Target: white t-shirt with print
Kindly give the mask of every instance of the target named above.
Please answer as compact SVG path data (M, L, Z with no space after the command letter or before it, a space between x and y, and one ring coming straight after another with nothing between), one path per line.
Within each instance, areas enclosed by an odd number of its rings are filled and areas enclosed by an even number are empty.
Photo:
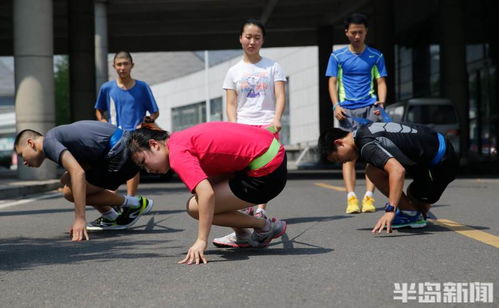
M274 83L278 81L282 81L286 82L286 77L284 72L278 63L268 58L262 58L257 64L247 63L242 60L230 68L226 75L223 86L225 90L229 89L237 91L237 123L256 125L266 125L271 124L275 114L275 98Z

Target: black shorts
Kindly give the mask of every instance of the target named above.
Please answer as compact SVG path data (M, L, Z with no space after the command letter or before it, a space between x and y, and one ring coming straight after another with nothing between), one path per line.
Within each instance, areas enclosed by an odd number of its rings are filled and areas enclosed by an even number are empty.
M87 182L95 186L111 190L116 190L120 185L125 183L132 178L140 171L139 167L130 160L127 160L121 168L116 172L112 172L108 171L108 167L104 164L98 167L93 167L85 171L86 177Z
M416 199L425 203L433 204L437 202L450 182L451 182L456 178L458 167L458 158L450 142L447 139L446 144L447 149L445 154L440 163L430 168L412 168L409 173L413 176L413 182L408 186L408 194L416 198Z
M285 154L283 161L279 167L270 174L260 177L252 177L247 175L245 171L237 172L234 178L229 180L229 185L232 192L241 200L254 204L262 204L266 203L277 196L284 189L287 179L287 160Z

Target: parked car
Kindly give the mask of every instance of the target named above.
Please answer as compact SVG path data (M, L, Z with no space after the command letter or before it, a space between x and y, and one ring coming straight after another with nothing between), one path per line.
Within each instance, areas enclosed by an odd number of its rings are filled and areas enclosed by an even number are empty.
M415 98L387 105L385 110L394 122L411 122L426 125L443 134L447 137L452 144L455 150L459 153L459 146L460 142L459 137L459 124L458 115L455 106L449 99L443 98Z

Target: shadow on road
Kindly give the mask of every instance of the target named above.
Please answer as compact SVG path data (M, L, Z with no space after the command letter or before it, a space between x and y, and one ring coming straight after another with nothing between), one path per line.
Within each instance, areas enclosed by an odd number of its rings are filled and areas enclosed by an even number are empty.
M335 215L337 216L326 216L306 217L285 218L281 219L286 222L288 225L291 224L295 224L313 222L318 222L329 221L347 218L351 218L354 216L339 215Z
M26 238L20 237L4 239L0 239L0 271L4 271L27 270L34 267L47 265L64 264L71 264L93 260L98 260L102 262L119 259L133 259L140 258L161 257L165 255L155 253L143 252L143 248L149 246L157 246L159 242L163 243L169 240L164 239L158 240L133 240L121 238L115 241L87 241L76 243L70 241L67 235L66 236L57 238ZM132 250L134 246L141 247L142 252L136 252Z

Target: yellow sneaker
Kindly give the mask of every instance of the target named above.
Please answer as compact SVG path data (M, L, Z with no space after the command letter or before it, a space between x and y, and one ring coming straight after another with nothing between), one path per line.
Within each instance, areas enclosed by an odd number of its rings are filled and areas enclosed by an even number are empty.
M367 196L366 195L363 199L362 204L362 212L366 213L367 212L375 212L376 210L375 206L374 205L375 199L371 197Z
M351 196L351 197L347 199L347 204L346 213L349 214L356 213L360 213L359 201L358 200L355 196Z

